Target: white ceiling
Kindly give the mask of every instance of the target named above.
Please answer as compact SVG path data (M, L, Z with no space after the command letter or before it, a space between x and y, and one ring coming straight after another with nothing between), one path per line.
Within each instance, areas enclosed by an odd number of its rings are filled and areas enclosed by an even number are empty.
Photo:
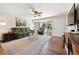
M35 18L31 15L30 15L32 12L30 7L28 6L30 5L34 8L39 11L42 11L43 12L42 17L35 17L38 18L42 18L46 17L55 16L59 15L64 14L71 8L72 4L73 3L29 3L31 4L23 3L0 3L0 13L3 13L7 14L12 15L23 18L29 18L33 19Z

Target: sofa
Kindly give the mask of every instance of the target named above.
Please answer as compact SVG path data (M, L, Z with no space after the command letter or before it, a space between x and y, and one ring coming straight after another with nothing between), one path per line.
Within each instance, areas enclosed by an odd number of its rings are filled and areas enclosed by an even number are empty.
M12 33L16 34L15 35L15 39L23 38L24 37L29 36L31 32L30 28L18 28L15 27L11 28Z
M22 28L12 27L10 32L4 33L2 35L2 40L0 42L4 42L2 43L10 41L17 39L23 38L28 36L33 33L33 32L34 31L29 28Z

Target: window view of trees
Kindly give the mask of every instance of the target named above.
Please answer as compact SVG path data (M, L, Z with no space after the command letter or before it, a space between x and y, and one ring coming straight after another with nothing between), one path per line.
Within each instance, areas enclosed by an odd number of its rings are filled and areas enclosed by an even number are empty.
M52 21L46 21L48 22L44 22L42 25L43 29L44 27L44 32L48 35L50 35L52 30Z

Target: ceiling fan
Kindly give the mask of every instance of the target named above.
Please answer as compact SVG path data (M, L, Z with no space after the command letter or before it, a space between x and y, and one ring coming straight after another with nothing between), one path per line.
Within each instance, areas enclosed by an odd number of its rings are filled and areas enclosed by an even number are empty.
M41 17L42 12L36 11L38 10L32 10L32 14L34 17L39 16Z
M30 4L28 4L29 8L31 9L32 13L31 15L33 15L33 17L37 17L37 16L41 17L42 12L41 12L36 9Z

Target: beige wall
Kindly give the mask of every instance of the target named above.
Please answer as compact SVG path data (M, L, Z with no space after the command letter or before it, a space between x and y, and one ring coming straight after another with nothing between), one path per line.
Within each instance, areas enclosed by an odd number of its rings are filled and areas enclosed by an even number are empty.
M58 16L52 19L54 19L54 28L53 32L55 36L62 36L64 34L65 30L65 22L66 18L64 14L63 16Z

